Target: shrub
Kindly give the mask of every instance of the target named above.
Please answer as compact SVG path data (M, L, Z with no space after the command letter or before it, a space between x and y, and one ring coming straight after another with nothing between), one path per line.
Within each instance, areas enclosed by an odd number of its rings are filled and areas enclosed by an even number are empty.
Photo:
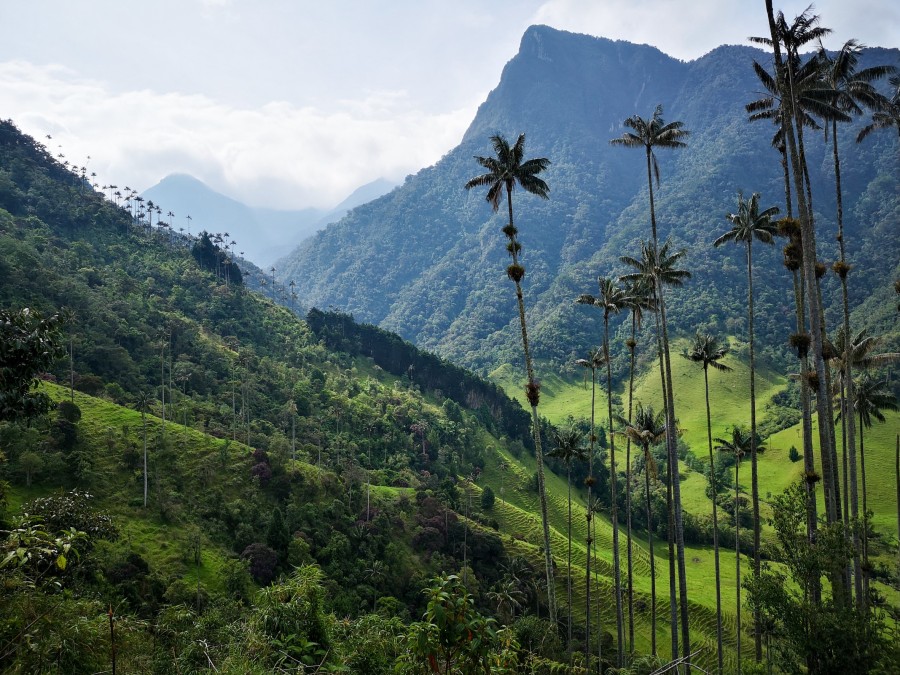
M492 489L488 485L483 491L481 497L481 503L482 509L488 511L492 509L494 505L495 501L495 495Z
M278 556L276 552L264 544L258 543L253 543L246 548L241 555L241 559L249 562L249 572L256 582L262 585L268 585L275 577L278 564Z

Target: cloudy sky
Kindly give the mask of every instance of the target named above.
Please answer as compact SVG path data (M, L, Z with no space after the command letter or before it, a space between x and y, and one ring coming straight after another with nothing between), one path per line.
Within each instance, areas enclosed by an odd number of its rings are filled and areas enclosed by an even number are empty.
M396 181L436 161L459 142L476 109L499 80L503 65L516 54L523 31L533 24L652 45L677 58L691 61L720 44L746 44L746 36L767 34L763 0L352 0L0 0L0 118L12 118L22 130L46 140L51 150L97 173L99 181L146 189L171 172L191 173L222 192L256 206L291 208L334 205L357 187L381 176ZM827 46L834 47L852 36L871 46L900 47L900 4L892 0L818 0L814 9L836 33ZM776 1L775 6L793 18L809 1Z

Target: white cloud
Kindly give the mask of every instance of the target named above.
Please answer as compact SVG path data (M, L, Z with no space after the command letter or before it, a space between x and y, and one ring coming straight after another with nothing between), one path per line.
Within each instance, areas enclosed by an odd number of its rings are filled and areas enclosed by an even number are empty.
M90 169L98 173L98 180L145 189L172 171L191 173L220 190L252 204L276 207L333 206L358 186L381 176L396 180L434 162L458 142L475 112L475 105L441 114L428 114L411 107L406 92L369 92L365 98L341 101L328 111L312 107L298 107L285 102L273 102L256 109L232 107L203 96L140 90L112 93L102 83L81 79L65 68L16 61L0 63L0 88L4 90L5 112L25 131L42 139L47 132L55 137L49 144L55 155L59 144L69 160L81 165L91 155Z
M654 45L669 55L685 60L696 59L721 44L748 44L747 39L750 35L768 35L768 26L763 2L742 0L605 0L598 2L585 2L581 0L546 0L536 12L534 21L570 31ZM850 4L844 0L818 0L813 7L813 12L821 17L823 26L834 28L834 45L853 36L872 46L896 47L900 41L900 9L883 0L858 0ZM782 10L786 16L792 18L805 10L812 0L783 0L775 4L775 11Z
M513 57L526 26L539 22L570 31L654 45L677 58L694 59L721 44L746 44L747 35L767 33L764 8L759 0L532 0L391 0L390 4L343 0L287 2L280 0L155 0L151 3L93 0L88 4L43 0L4 3L0 25L0 113L39 138L50 132L72 161L82 164L88 154L99 179L145 189L172 171L190 172L218 189L253 204L275 206L330 206L363 183L382 176L396 180L434 162L457 144L489 89L497 84L504 64ZM900 9L885 0L817 0L815 9L835 32L829 47L855 36L867 45L898 46ZM810 0L781 0L777 3L789 17L803 11Z

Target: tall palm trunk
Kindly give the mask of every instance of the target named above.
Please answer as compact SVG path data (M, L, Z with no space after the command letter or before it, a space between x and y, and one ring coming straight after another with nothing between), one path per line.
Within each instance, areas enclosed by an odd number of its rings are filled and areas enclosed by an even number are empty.
M750 435L751 459L751 488L753 515L753 532L754 550L753 567L754 579L758 581L761 570L760 539L761 526L759 504L756 409L755 371L754 311L752 273L752 236L747 242L748 302L749 336L751 430ZM754 642L757 662L762 660L762 638L759 608L754 608Z
M741 658L742 654L741 645L742 630L741 621L741 582L740 559L740 504L739 500L740 488L739 476L740 460L737 456L735 466L735 505L734 509L735 531L736 575L736 644L737 666L737 675L741 675Z
M688 618L686 570L685 560L683 523L680 490L678 476L678 459L676 441L674 397L673 392L663 285L660 280L656 279L656 291L662 335L662 351L665 372L663 396L665 401L666 417L668 462L675 467L672 472L673 480L670 484L672 491L672 504L675 546L677 550L677 562L680 600L680 612L682 641L685 657L690 654L690 632ZM646 154L654 256L658 259L658 242L652 181L651 151L648 146Z
M860 551L859 531L855 524L859 523L855 417L851 409L854 398L854 386L852 371L852 340L850 330L848 283L847 278L850 268L846 261L846 248L844 239L841 176L841 167L838 148L837 128L837 120L832 120L832 140L834 165L838 229L837 239L839 243L840 259L835 269L841 281L843 324L845 338L841 395L842 430L846 438L847 451L849 455L850 505L851 516L854 524L852 531L854 554L853 558L854 572L854 585L858 605L862 606L866 599L863 586L863 567L860 563L859 549ZM863 527L863 551L867 548L867 528ZM847 486L843 491L847 497Z
M784 133L790 157L802 237L802 266L805 285L808 290L808 306L810 333L817 384L817 409L819 424L820 447L823 459L823 471L828 475L830 467L825 464L825 457L830 463L835 448L827 428L832 425L828 409L827 375L823 352L823 338L821 333L822 309L817 296L813 291L816 287L816 244L813 220L804 189L804 180L794 132L794 124L800 125L799 112L794 104L792 68L786 67L782 57L778 31L774 17L772 0L765 0L776 69L776 77L782 87L787 86L788 95L782 99L788 104ZM836 522L836 507L832 496L827 512L828 522ZM835 579L838 601L843 594L842 580Z
M566 461L567 473L568 513L568 547L567 570L567 600L568 606L567 629L567 649L570 655L570 668L572 661L572 628L573 616L572 593L572 502L571 479L571 460Z
M677 660L679 655L678 610L677 585L676 571L675 528L672 487L673 474L671 462L667 459L667 488L666 492L667 506L667 536L669 571L670 636L672 644L671 648L672 660Z
M817 538L817 506L815 484L817 483L813 448L810 391L809 383L806 378L802 378L799 383L802 421L803 455L804 462L807 520L807 539L813 545ZM797 312L797 335L805 335L803 280L795 269L792 274ZM808 348L802 344L797 352L802 373L809 372ZM817 578L811 588L812 599L815 604L821 601L821 584Z
M678 640L678 620L676 586L675 543L674 534L674 514L672 501L672 479L671 462L667 451L667 472L666 499L668 556L669 574L669 594L671 645L671 657L674 662L679 657ZM664 418L666 422L666 434L668 438L669 428L669 418L666 391L666 374L664 364L660 318L657 303L657 309L654 313L656 331L659 366L663 396L663 404Z
M817 538L817 507L815 486L816 478L812 432L810 389L809 383L806 377L801 377L799 381L802 427L803 459L804 463L807 521L807 538L810 544L814 544ZM789 260L786 249L785 264L791 270L795 302L797 346L798 357L801 375L809 372L808 344L803 340L806 335L805 310L805 294L802 276L798 272L798 267L795 260ZM793 208L791 196L791 184L786 145L783 143L780 149L784 183L786 211L787 217L793 221ZM821 581L815 579L810 590L814 604L821 601ZM789 232L790 245L802 250L798 232ZM786 124L786 112L782 109L782 125Z
M626 436L626 510L627 580L628 635L629 653L634 654L634 623L633 600L633 553L632 530L632 507L631 503L632 481L631 446L631 438ZM636 316L632 311L632 328L630 340L628 344L630 352L628 404L628 425L632 423L633 405L633 389L636 343L635 339L636 331Z
M596 368L593 362L590 364L592 381L591 404L591 418L589 464L589 475L587 495L587 525L586 558L586 581L585 616L586 620L585 663L589 666L590 662L591 624L591 560L593 537L593 503L592 496L593 474L593 460L596 436L595 431L595 412ZM602 632L598 641L602 641Z
M615 453L615 434L613 428L612 393L611 388L611 368L609 350L608 323L608 310L604 314L604 355L606 363L608 410L608 422L610 457L610 483L613 548L613 559L616 609L618 664L620 668L625 665L624 652L624 622L621 581L618 530L617 477Z
M651 504L650 481L650 458L649 447L644 449L645 463L645 474L646 512L651 573L651 652L654 657L657 653L656 638L656 580L653 535L652 512Z
M717 491L715 467L713 448L713 441L711 433L711 416L709 396L708 371L708 364L704 364L704 376L708 439L711 482L712 486L712 504L714 557L716 592L717 647L718 670L720 674L724 672L723 653L723 635L721 601L721 584L718 533L717 504Z
M682 649L687 667L690 669L690 637L684 535L676 438L674 398L665 304L662 284L658 283L658 299L660 310L666 375L667 419L667 446L669 459L672 469L672 505L678 576Z
M513 279L515 285L523 350L527 374L527 396L531 407L535 456L537 465L538 487L541 511L544 546L548 601L548 607L551 623L555 626L557 622L556 594L551 550L548 513L543 466L543 456L539 417L537 410L539 399L539 386L535 379L527 332L525 308L520 276ZM507 184L507 200L510 229L514 227L512 203L512 186ZM518 250L516 238L513 234L511 252L514 266L518 267Z
M143 506L146 508L148 504L148 452L146 426L146 415L145 408L142 403L141 417L142 421L143 453Z

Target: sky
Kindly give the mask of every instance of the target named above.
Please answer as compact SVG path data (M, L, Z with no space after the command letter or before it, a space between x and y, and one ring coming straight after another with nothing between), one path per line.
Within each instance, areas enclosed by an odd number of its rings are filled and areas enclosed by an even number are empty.
M569 31L652 45L681 60L694 60L721 44L747 44L747 36L768 34L763 0L319 0L0 0L0 118L12 119L23 131L43 140L54 153L97 174L97 181L146 190L170 173L190 173L217 190L253 206L279 208L332 207L359 186L382 177L396 182L439 159L459 143L480 104L498 83L504 65L517 53L522 34L529 25L542 24ZM900 47L900 4L892 0L819 0L814 10L834 33L825 46L837 47L851 36L870 46ZM808 1L774 2L790 18L807 8Z

